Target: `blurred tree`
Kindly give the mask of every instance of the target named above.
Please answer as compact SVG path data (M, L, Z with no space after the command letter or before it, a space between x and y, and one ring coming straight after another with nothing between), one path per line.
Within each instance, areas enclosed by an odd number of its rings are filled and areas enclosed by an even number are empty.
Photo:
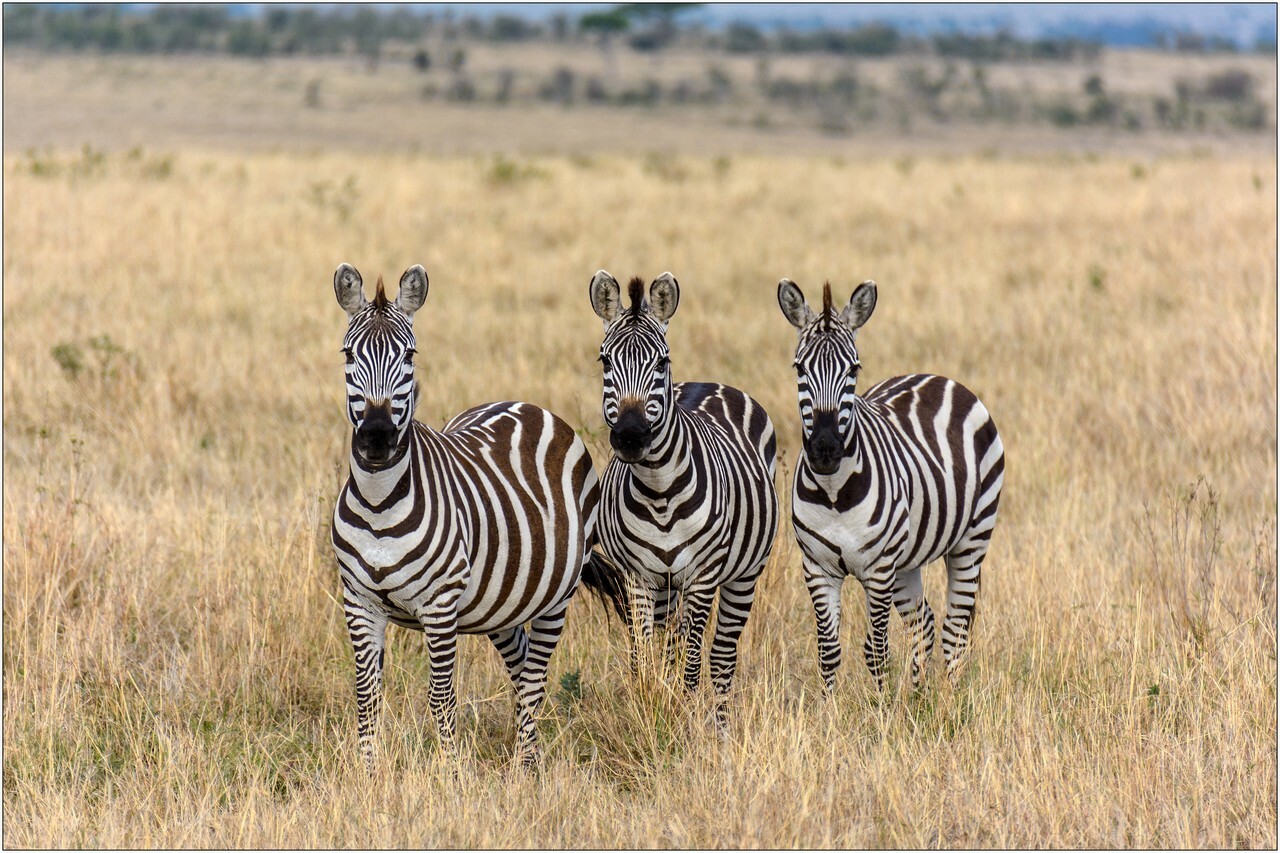
M746 23L734 22L729 25L726 30L724 46L729 53L751 53L763 50L767 44L765 37L757 27Z
M242 20L235 23L228 34L227 41L227 51L234 55L256 57L262 57L268 55L271 50L271 38L256 22L248 20Z
M680 14L701 6L701 3L628 3L618 7L617 11L632 21L637 22L643 26L628 41L634 49L644 51L656 51L668 46L678 34L676 19Z
M588 13L579 18L578 26L582 32L595 35L603 58L607 77L616 78L616 60L613 49L613 41L615 36L627 30L630 25L629 17L617 8L609 11Z

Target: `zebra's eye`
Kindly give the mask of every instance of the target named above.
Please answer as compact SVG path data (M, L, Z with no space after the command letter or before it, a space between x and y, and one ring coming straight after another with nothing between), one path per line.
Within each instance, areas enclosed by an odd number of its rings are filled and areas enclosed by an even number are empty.
M405 354L404 359L404 363L411 365L413 362L414 355L416 354L416 350L412 349L408 349Z
M606 355L602 353L598 359L602 365L602 366L605 371L611 370L612 366L611 359Z
M669 365L670 362L668 357L664 356L659 358L656 364L656 370L661 371L665 371Z
M347 365L351 365L355 363L355 358L353 352L348 348L344 348L342 351L345 357L345 361Z

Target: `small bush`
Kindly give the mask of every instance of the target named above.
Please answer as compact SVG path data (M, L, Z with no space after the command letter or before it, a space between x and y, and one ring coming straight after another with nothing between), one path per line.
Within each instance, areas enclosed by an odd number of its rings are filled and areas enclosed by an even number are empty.
M76 344L72 342L61 342L51 347L51 355L66 375L72 379L77 379L84 368L84 357L82 349Z
M1229 101L1243 101L1248 99L1253 95L1254 79L1249 73L1240 69L1228 69L1210 76L1207 80L1204 87L1205 95L1210 98Z
M1059 127L1073 127L1081 123L1081 115L1075 107L1065 102L1060 102L1049 106L1046 113L1050 122Z
M486 180L490 185L497 186L512 185L530 179L547 177L547 173L543 170L531 165L521 165L498 153L495 157L486 174Z

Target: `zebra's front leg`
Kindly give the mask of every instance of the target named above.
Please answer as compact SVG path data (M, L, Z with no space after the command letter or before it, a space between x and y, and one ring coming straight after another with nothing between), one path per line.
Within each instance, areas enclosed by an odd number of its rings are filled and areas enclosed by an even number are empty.
M364 606L348 593L344 597L344 611L355 660L355 688L357 704L359 750L368 773L374 772L374 743L380 717L387 617Z
M889 659L888 626L895 580L893 565L874 567L863 581L867 599L868 630L864 645L864 657L869 671L875 680L878 690L883 690Z
M811 598L816 622L818 662L828 696L834 691L835 674L841 663L840 625L841 609L841 593L844 577L831 577L806 558L804 562L806 585Z
M715 594L714 588L688 589L684 597L681 625L683 631L687 633L685 637L686 651L683 676L686 689L690 691L696 690L700 681L702 665L702 649L707 621Z
M710 665L713 687L717 696L716 721L722 732L727 729L727 696L731 688L736 668L739 641L753 605L757 580L763 567L763 562L750 577L729 582L720 587L715 632L710 655Z
M540 758L537 740L536 715L545 698L548 664L562 634L568 603L567 599L548 612L532 620L528 634L528 649L524 664L517 681L517 756L525 767L535 765Z
M921 567L897 574L894 596L894 605L903 621L911 653L911 675L913 688L919 688L933 651L935 635L935 617L924 595L921 580Z
M669 586L663 590L659 590L655 598L654 632L661 636L665 650L667 671L675 672L679 655L683 648L684 639L687 634L687 624L683 617L683 609L680 605L679 590ZM672 630L669 621L672 613L677 614L676 629Z
M451 600L446 609L442 608L417 616L423 628L430 666L430 684L429 705L437 727L440 745L440 753L450 758L456 757L457 707L457 697L454 675L456 664L457 636L457 615Z
M630 652L631 677L638 678L641 670L642 648L645 658L651 655L654 623L655 600L654 593L643 580L632 577L630 587L634 618L632 626Z

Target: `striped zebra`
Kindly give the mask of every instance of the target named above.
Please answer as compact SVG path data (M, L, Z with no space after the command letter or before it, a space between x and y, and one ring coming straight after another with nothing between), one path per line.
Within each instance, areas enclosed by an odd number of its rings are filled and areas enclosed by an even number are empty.
M842 311L833 307L829 283L824 286L822 311L815 314L794 282L783 278L777 287L781 311L800 332L795 358L804 448L794 475L792 506L795 533L803 555L805 579L815 612L820 668L829 691L842 656L839 638L841 588L847 575L857 577L866 591L869 628L863 649L868 668L881 689L888 658L888 622L891 603L903 619L912 649L912 686L919 686L934 646L934 616L922 591L921 568L942 556L947 570L947 608L942 630L943 656L951 677L965 656L979 589L981 568L994 527L1004 471L1003 446L989 412L973 393L954 381L935 375L915 374L884 380L861 397L855 393L860 363L854 335L875 310L877 291L873 280L860 284Z
M673 383L665 330L679 303L679 283L667 272L651 283L646 300L642 279L633 278L628 287L629 308L623 308L618 280L601 269L590 282L590 302L606 328L599 355L603 370L603 413L615 454L603 474L599 539L603 551L630 579L634 627L647 642L672 607L680 607L679 634L685 641L684 684L692 691L700 682L703 635L717 589L720 600L710 656L711 677L717 697L717 722L724 724L724 698L732 685L739 642L754 600L756 582L769 556L777 529L778 504L774 483L776 444L774 428L764 408L736 388L714 383ZM638 649L633 635L632 666L638 666Z
M388 622L424 632L431 670L429 702L444 754L454 754L457 704L454 674L458 633L485 633L503 658L517 695L517 754L526 764L537 760L535 715L544 697L548 662L560 637L568 604L581 578L589 587L622 589L622 578L590 551L598 507L599 485L586 447L569 426L549 412L526 403L506 402L477 406L456 416L439 432L413 419L417 395L413 359L417 348L411 321L427 295L428 279L421 265L404 272L395 302L388 301L380 278L373 302L365 299L361 277L352 265L341 264L334 275L335 297L350 319L342 350L346 358L347 414L353 428L349 477L337 500L331 534L342 581L345 616L355 654L359 747L368 768L373 769L373 740L380 710L385 632Z

